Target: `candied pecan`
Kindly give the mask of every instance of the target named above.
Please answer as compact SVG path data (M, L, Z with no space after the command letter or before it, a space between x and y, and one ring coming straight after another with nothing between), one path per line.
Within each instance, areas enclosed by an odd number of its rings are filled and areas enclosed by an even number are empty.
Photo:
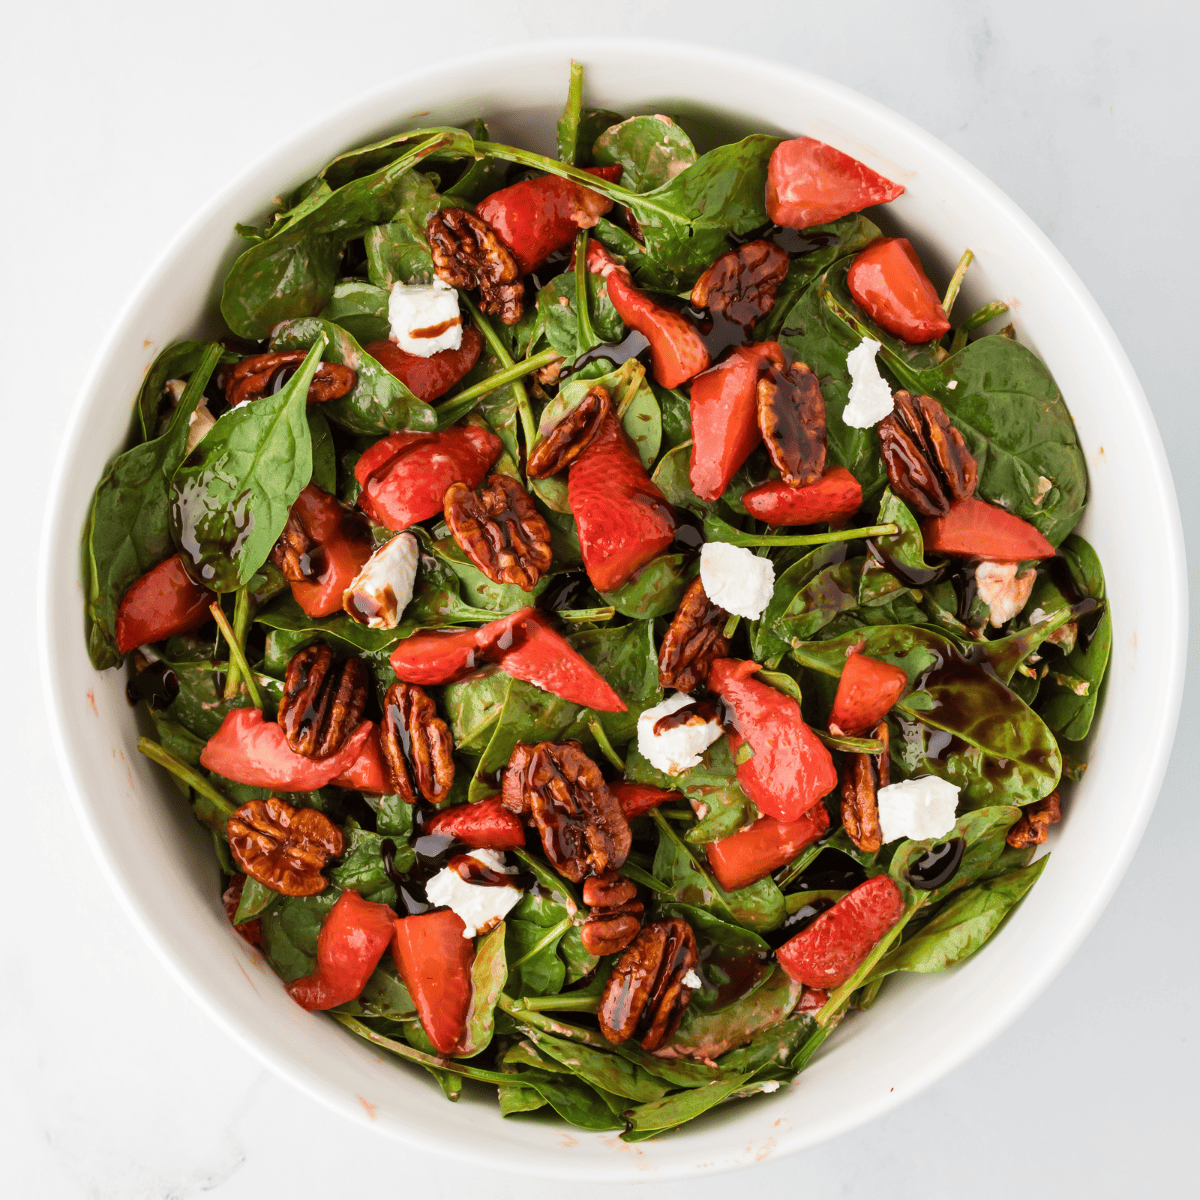
M919 515L929 517L946 515L953 503L974 495L978 471L976 461L968 449L962 435L950 422L942 406L931 397L901 390L894 394L894 411L878 425L882 454L891 488Z
M295 808L275 796L264 800L255 800L239 807L225 824L232 858L245 873L267 888L288 896L314 895L324 891L328 882L321 873L327 862L343 852L342 832L324 814L313 808Z
M314 560L313 551L316 544L307 534L295 513L289 513L287 523L270 553L270 561L279 568L288 582L303 582L313 578L320 573L320 568Z
M444 499L444 518L455 540L475 565L494 583L518 585L523 591L531 591L552 562L549 526L536 508L532 499L518 481L505 474L493 474L477 495L463 482L455 482L446 491Z
M605 985L598 1016L601 1031L611 1044L620 1044L637 1035L646 1051L655 1051L675 1032L691 999L691 991L684 978L699 963L695 936L689 924L680 918L650 922L624 952Z
M315 759L327 758L341 748L361 722L368 696L368 671L363 661L355 656L336 663L332 650L324 644L316 643L303 648L294 655L288 664L277 719L289 746L296 753Z
M255 355L245 359L230 370L224 378L224 396L231 407L259 398L267 393L278 373L285 371L294 371L307 357L308 351L300 349ZM357 378L356 371L341 364L321 362L308 388L307 403L316 403L345 396L354 386Z
M1021 816L1010 829L1006 837L1007 844L1014 848L1023 849L1044 843L1047 839L1049 827L1061 821L1061 806L1059 793L1057 789L1041 800L1024 808Z
M729 644L722 631L729 614L708 599L701 580L698 576L686 591L663 639L659 653L659 684L664 688L673 688L689 694L706 683L713 660L727 656Z
M579 742L516 744L503 778L501 801L507 810L530 819L539 830L545 854L561 875L575 883L589 874L601 874L623 866L631 845L631 831L618 801L610 792L596 764L583 751Z
M760 376L757 387L757 405L758 423L771 461L780 472L784 482L792 486L804 486L816 482L824 472L826 456L826 425L825 406L817 377L804 362L794 362L784 370L774 364Z
M697 280L690 297L692 305L698 308L705 308L748 330L774 306L777 291L786 276L790 261L787 253L774 243L756 239L718 257Z
M884 744L880 754L856 753L848 755L843 767L841 781L841 817L846 834L857 848L865 853L874 853L882 847L882 835L878 812L877 795L879 788L887 786L890 780L889 731L886 721L880 721L871 735Z
M480 292L480 309L486 314L499 316L504 324L513 325L523 312L524 286L516 260L490 227L475 214L460 208L450 208L431 215L426 226L426 235L430 245L436 276L451 286L468 290L478 288Z
M637 890L634 884L616 871L608 871L601 875L590 877L584 881L582 894L584 902L591 910L580 931L580 938L585 950L598 957L617 953L623 950L640 931L644 910L644 904L636 898Z
M447 797L454 779L453 740L446 722L438 716L435 703L420 686L405 682L396 682L390 686L384 697L380 736L381 747L393 791L410 803L416 803L414 783L422 796L432 804L439 804Z
M593 440L611 409L611 397L604 387L597 385L589 390L581 402L536 443L527 460L527 472L530 478L543 479L565 470Z

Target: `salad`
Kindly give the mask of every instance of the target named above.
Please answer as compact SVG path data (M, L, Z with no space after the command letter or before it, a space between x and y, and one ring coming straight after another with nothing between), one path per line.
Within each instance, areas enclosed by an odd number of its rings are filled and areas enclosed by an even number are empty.
M231 929L260 950L296 1003L431 1074L451 1101L467 1086L494 1089L505 1117L541 1111L636 1142L794 1080L842 1018L871 1006L894 973L945 971L979 950L1047 867L1035 851L1061 816L1061 783L1079 778L1112 640L1100 562L1078 533L1088 482L1072 419L1050 374L992 304L966 315L956 303L971 251L939 293L907 238L884 235L871 217L905 189L822 141L755 134L702 153L675 119L584 108L582 68L573 63L555 159L490 140L486 123L412 130L342 154L285 198L264 228L238 226L245 245L222 283L224 337L176 342L156 358L137 396L133 440L98 482L83 537L88 651L97 669L126 665L145 729L138 748L168 771L214 841Z

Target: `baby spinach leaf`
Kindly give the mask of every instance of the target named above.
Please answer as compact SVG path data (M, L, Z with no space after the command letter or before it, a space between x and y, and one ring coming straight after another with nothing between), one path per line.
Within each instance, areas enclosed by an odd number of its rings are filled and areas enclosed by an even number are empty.
M790 644L776 629L777 622L795 607L797 615L808 611L809 598L797 599L803 588L823 571L841 564L845 555L845 548L842 544L819 545L801 556L781 571L777 562L777 574L771 598L761 617L749 626L753 657L760 662L777 661L786 651ZM786 560L780 555L780 563Z
M629 1132L622 1135L623 1141L637 1140L680 1125L705 1113L728 1098L750 1079L750 1074L735 1074L724 1080L670 1095L659 1100L632 1108L625 1115L629 1125Z
M466 752L479 752L486 747L498 722L508 693L511 678L497 668L474 675L463 681L445 686L440 707L447 721L456 747Z
M680 917L687 921L696 935L700 954L699 976L703 985L693 990L689 1010L699 1013L713 1013L740 1005L772 976L769 945L757 935L741 926L729 924L703 909L671 901L659 908L662 915Z
M470 137L480 124L476 119L471 129L454 126L436 126L401 132L347 151L332 160L316 178L333 189L341 189L354 180L375 176L383 169L394 164L402 157L406 157L414 147L432 138L444 138L444 144L423 156L423 166L432 168L442 164L453 164L476 154Z
M638 718L645 709L658 702L660 695L652 621L635 621L623 626L580 631L569 636L569 642L606 680L626 705L628 711L621 713L598 712L593 714L614 746L622 746L634 736Z
M909 626L865 626L825 641L799 643L790 653L804 666L829 676L840 676L848 648L864 641L864 654L896 664L908 673L910 689L893 708L893 716L901 721L901 736L892 740L892 758L910 774L935 774L962 788L961 802L976 807L1001 801L1024 804L1043 797L1056 785L1061 771L1061 756L1051 731L1021 700L978 661L969 661L948 638L932 630Z
M395 888L384 868L382 844L387 838L383 834L363 829L351 818L344 827L344 846L342 860L329 871L329 880L340 888L357 891L364 899L394 905L397 899ZM401 874L415 865L415 854L407 844L395 844L394 869Z
M137 407L142 442L153 439L158 423L159 412L168 381L174 379L188 379L204 362L214 343L203 340L185 340L169 346L157 356L147 373L138 394ZM221 357L226 360L233 359L233 355L226 353Z
M497 1088L500 1112L503 1117L534 1111L546 1106L547 1102L535 1088L521 1085L505 1085Z
M652 560L625 584L615 591L601 594L605 604L613 606L620 614L638 620L674 614L694 574L689 554L663 554Z
M170 513L172 536L208 587L221 593L245 586L266 560L287 521L291 506L312 475L311 439L306 414L307 390L321 358L325 340L323 334L314 344L303 364L278 394L265 396L225 412L173 477Z
M313 465L311 481L313 485L330 494L336 493L337 485L337 474L336 453L328 421L318 405L308 407L306 416L308 421Z
M89 657L98 670L121 662L115 639L116 611L123 594L135 580L174 552L167 512L170 481L184 458L190 419L223 352L217 343L208 343L163 435L120 454L104 472L94 494L85 529L84 582Z
M513 1073L514 1082L537 1091L563 1120L576 1127L591 1131L604 1131L623 1128L624 1124L596 1090L580 1080L539 1071L524 1070Z
M537 293L536 304L540 328L550 345L570 363L591 347L578 345L577 285L574 271L567 271L555 277ZM593 331L602 343L619 343L625 334L625 326L608 296L606 282L600 275L588 273L586 290Z
M775 622L772 632L789 646L796 642L810 639L839 615L857 608L857 583L863 559L853 558L820 569L793 594L786 609Z
M552 576L543 576L531 591L525 591L515 584L496 584L474 565L453 537L445 537L432 542L432 553L453 572L461 586L464 598L470 605L488 610L496 615L512 613L531 604L552 583Z
M262 946L263 952L273 970L285 983L310 974L315 969L317 937L325 918L341 893L335 886L318 895L305 897L280 897L261 914Z
M527 1035L539 1051L568 1069L571 1074L608 1093L641 1103L651 1102L665 1096L670 1088L649 1072L622 1056L593 1048L581 1043L563 1040L541 1030L529 1029Z
M1079 589L1090 598L1105 601L1105 608L1089 640L1078 639L1061 668L1051 671L1043 681L1036 710L1054 731L1068 740L1079 741L1086 737L1091 727L1112 647L1112 619L1105 596L1104 578L1098 556L1082 537L1072 534L1063 542L1060 552L1067 563Z
M675 122L662 115L632 117L606 128L593 145L593 158L595 165L604 166L619 164L623 169L620 180L621 186L639 193L650 192L667 184L685 169L696 162L697 154L690 138Z
M400 430L433 431L438 423L432 406L417 398L400 380L363 350L350 332L330 320L316 317L306 317L288 322L276 330L271 341L271 350L286 350L312 347L323 335L328 339L322 355L324 361L345 365L356 372L355 386L345 396L322 403L319 410L331 420L357 434L384 434Z
M433 278L433 263L425 228L429 218L443 207L453 204L438 194L435 178L414 171L405 176L398 186L398 199L393 216L385 223L374 225L363 234L370 282L387 292L394 283L430 283Z
M780 139L765 135L754 135L708 152L651 193L628 200L639 222L647 253L636 266L637 280L646 286L674 293L691 287L698 275L721 253L729 248L726 235L747 233L767 223L764 200L768 159Z
M309 640L321 639L338 648L376 659L385 659L405 635L402 626L396 630L376 630L360 624L344 614L323 618L309 617L290 594L279 597L268 607L255 613L255 622L273 630L283 630L308 636ZM292 654L300 647L301 643L297 642L289 648Z
M468 165L458 179L444 190L445 196L469 207L477 203L488 195L504 187L510 165L504 161L485 154ZM490 138L488 127L481 117L467 124L467 129L476 143L476 152L486 149L486 143Z
M515 908L507 921L506 953L511 964L509 971L509 988L517 996L535 996L557 994L563 987L566 976L565 964L556 950L566 930L562 917L542 925L540 918L549 919L553 914L547 910L556 907L547 902L526 904L541 898L525 896L520 903L526 915L537 916L538 920L518 919Z
M930 973L945 970L965 960L982 946L1038 879L1050 857L1045 855L1030 865L959 892L910 938L888 953L877 965L869 978L877 979L896 971Z
M466 147L471 144L465 133L429 136L371 175L351 180L273 227L265 238L243 252L226 276L221 299L221 313L231 330L248 340L262 340L279 322L320 312L332 294L343 247L349 239L363 235L373 226L390 221L402 205L411 183L405 179L412 167L437 149L456 145L456 136Z
M279 893L273 891L252 877L246 875L240 900L232 922L236 925L240 925L258 916L270 905L278 899Z
M388 293L386 289L361 279L344 279L336 284L330 299L319 315L324 320L341 326L361 345L388 338L390 334L390 322L388 314Z
M385 954L357 999L364 1016L394 1021L412 1021L416 1016L416 1008L408 989L400 978L394 964L390 960L390 955Z
M491 1042L494 1031L496 1005L507 978L505 950L505 924L502 920L499 925L477 941L471 973L472 983L472 997L464 1033L455 1057L472 1057L486 1049Z
M930 580L934 572L925 561L923 539L919 524L909 508L886 487L881 498L877 524L894 523L899 527L899 534L869 539L869 552L863 565L858 591L859 604L864 605L878 604L908 587L889 567L896 565L912 580Z
M722 1054L717 1061L722 1071L742 1073L759 1072L766 1068L787 1070L790 1061L800 1047L816 1028L814 1018L809 1014L794 1013L780 1022L770 1025L758 1033L745 1045Z

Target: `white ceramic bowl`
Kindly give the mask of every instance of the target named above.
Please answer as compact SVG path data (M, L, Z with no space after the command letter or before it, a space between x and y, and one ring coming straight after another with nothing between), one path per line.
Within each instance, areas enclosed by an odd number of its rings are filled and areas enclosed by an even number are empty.
M445 1154L528 1173L586 1179L664 1179L726 1169L806 1147L860 1125L927 1087L999 1033L1051 981L1095 921L1126 868L1155 799L1174 733L1184 667L1185 589L1179 513L1158 433L1126 356L1080 280L1028 218L965 161L907 121L835 83L776 65L699 48L624 40L515 47L410 74L292 138L205 208L164 255L128 304L79 399L58 467L46 535L40 611L51 719L66 777L96 853L131 917L177 978L225 1028L278 1073L350 1118ZM877 1007L844 1023L797 1086L710 1116L661 1141L627 1146L612 1134L588 1135L559 1124L501 1120L493 1095L467 1093L457 1105L447 1104L426 1074L377 1054L336 1026L295 1007L257 953L232 934L221 907L213 848L168 780L135 751L135 716L125 700L122 671L94 672L82 638L77 548L90 493L106 461L127 438L131 401L147 364L168 342L214 328L216 288L237 251L233 225L265 214L271 201L348 147L406 126L457 123L482 112L497 139L550 151L571 55L586 63L587 101L621 111L692 111L719 103L735 136L755 130L810 134L831 143L908 187L891 211L921 248L931 276L941 283L965 246L976 251L962 308L999 296L1013 305L1018 334L1052 369L1075 416L1091 474L1092 495L1084 529L1105 565L1115 629L1110 681L1089 770L1071 797L1048 870L1022 907L981 953L955 972L892 982ZM1146 562L1155 563L1154 588L1141 584Z

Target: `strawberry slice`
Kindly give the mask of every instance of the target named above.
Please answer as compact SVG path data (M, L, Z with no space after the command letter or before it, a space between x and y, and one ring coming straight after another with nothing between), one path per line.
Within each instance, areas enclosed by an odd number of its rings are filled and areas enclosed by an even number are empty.
M369 527L362 515L345 507L333 496L310 484L303 489L292 507L291 514L319 549L309 553L309 559L317 570L312 578L289 582L293 597L309 617L323 617L341 612L344 593L373 552L374 547Z
M618 801L627 821L631 821L668 801L684 799L681 793L648 785L626 782L609 783L609 789Z
M772 817L762 817L748 828L709 844L705 850L713 873L721 887L728 891L748 886L789 863L828 830L830 821L826 806L816 803L796 821L784 823Z
M503 807L499 796L493 796L478 802L460 805L439 812L424 827L424 832L452 837L474 849L508 850L523 847L526 839L523 825L517 816Z
M832 467L815 483L801 487L792 487L779 480L772 480L743 493L742 502L749 514L774 526L799 526L843 521L853 515L862 504L862 488L854 476L844 467Z
M879 941L899 920L904 910L902 894L894 881L886 874L871 878L854 889L777 950L777 958L782 968L792 979L809 987L828 989L835 988L846 982Z
M1017 562L1049 558L1055 555L1055 549L1036 528L1016 515L971 496L954 504L945 516L930 518L921 523L925 550L932 553L997 562Z
M445 1055L453 1054L463 1037L472 997L471 969L474 961L474 944L472 939L463 936L466 926L460 917L451 910L444 909L394 920L392 952L400 975L412 997L424 1031L438 1052Z
M889 202L903 193L904 185L897 185L848 155L814 138L800 137L780 143L773 152L768 167L766 202L768 216L777 225L801 229L833 221L869 206Z
M196 630L211 619L210 606L215 598L213 593L193 582L185 570L181 556L176 553L158 564L133 583L124 594L118 606L115 628L118 648L122 655L142 644L164 640L172 635Z
M857 650L849 655L840 678L829 721L829 731L855 737L878 724L904 692L908 683L907 674L900 667L869 657Z
M879 238L859 254L847 272L847 286L854 299L879 327L911 344L925 343L943 336L950 328L950 323L936 291L924 272L920 261L908 240L903 238Z
M568 502L576 521L584 565L593 586L602 593L616 590L673 542L676 524L674 510L647 474L638 455L613 414L609 415L583 453L570 466L568 476Z
M478 363L484 344L483 336L473 324L466 324L463 329L462 342L459 348L443 350L426 357L410 354L388 339L369 343L363 349L404 384L415 396L424 401L431 401L443 395L466 375Z

